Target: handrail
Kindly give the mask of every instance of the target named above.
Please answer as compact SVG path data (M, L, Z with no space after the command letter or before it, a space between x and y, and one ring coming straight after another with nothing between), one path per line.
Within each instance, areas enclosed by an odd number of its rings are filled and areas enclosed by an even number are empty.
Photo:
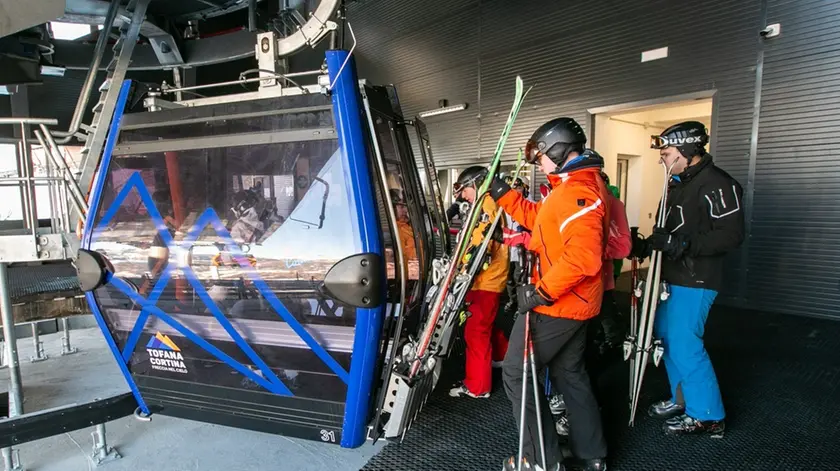
M4 124L11 125L17 124L44 125L57 125L58 123L57 119L41 118L17 117L0 117L0 125Z
M83 116L88 104L96 76L108 42L110 30L111 30L122 2L112 1L107 12L103 26L96 43L87 76L81 90L73 116L68 131L53 131L52 134L59 138L59 143L64 144L68 143L79 130Z
M53 230L65 233L72 232L67 204L67 199L79 214L86 215L88 211L87 202L70 166L63 157L60 149L46 126L58 124L56 119L25 117L0 117L0 124L19 126L23 151L18 155L18 171L14 174L0 175L0 186L21 186L21 202L25 227L35 236L38 232L35 187L45 183L49 188L49 198L52 211L51 224ZM29 136L31 126L37 126L32 132L44 153L45 159L46 176L35 176L33 169L33 157L31 153Z
M34 131L35 136L44 150L45 155L52 160L52 161L63 175L64 179L70 190L72 196L70 199L78 212L84 217L87 213L88 208L87 203L77 182L73 177L73 173L68 164L60 154L58 147L52 137L48 132L45 126L41 125L41 131L37 130Z

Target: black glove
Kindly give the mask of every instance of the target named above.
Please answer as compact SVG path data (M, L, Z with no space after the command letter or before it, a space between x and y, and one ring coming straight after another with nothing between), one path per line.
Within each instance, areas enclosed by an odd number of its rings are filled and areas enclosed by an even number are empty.
M649 257L651 254L652 249L651 247L650 240L643 237L636 232L633 235L631 251L628 258L633 259L642 260Z
M447 221L450 221L456 217L460 212L460 205L456 200L446 211L446 215Z
M685 252L688 248L689 243L686 237L680 234L674 234L667 231L667 229L655 227L651 236L648 239L651 249L660 251L671 259L676 260L682 257Z
M538 306L548 306L552 304L552 301L548 300L541 295L538 292L533 284L519 285L516 290L517 296L518 313L524 313Z
M492 181L490 187L489 192L492 198L497 201L509 191L511 190L511 187L503 180L496 176Z

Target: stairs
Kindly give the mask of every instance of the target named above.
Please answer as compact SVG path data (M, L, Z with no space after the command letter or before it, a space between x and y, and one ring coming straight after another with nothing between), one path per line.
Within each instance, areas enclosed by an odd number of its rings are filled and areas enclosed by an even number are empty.
M102 153L116 106L122 82L125 78L134 48L140 36L140 29L144 21L147 8L151 0L132 0L126 8L128 13L132 17L121 25L119 38L113 48L113 58L106 68L106 77L99 89L100 96L98 101L93 108L93 118L90 125L82 125L83 132L76 135L85 142L82 152L82 159L76 179L83 192L88 192L101 159ZM83 216L74 211L73 218Z

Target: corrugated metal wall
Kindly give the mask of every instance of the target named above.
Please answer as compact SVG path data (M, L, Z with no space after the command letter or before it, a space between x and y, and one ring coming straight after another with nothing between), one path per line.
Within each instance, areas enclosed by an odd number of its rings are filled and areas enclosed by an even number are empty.
M751 304L762 308L795 313L840 317L840 210L837 202L840 189L840 71L840 2L808 0L768 0L767 23L781 23L781 35L765 43L758 149L755 172L755 190L751 239L749 250L748 300Z
M738 179L749 193L745 203L751 232L744 248L730 257L721 302L784 312L840 317L840 211L834 201L840 186L840 172L825 170L839 158L840 90L840 31L835 26L840 18L840 3L814 0L714 0L699 2L590 0L562 2L547 0L520 2L488 0L415 1L409 0L364 0L350 4L348 15L359 41L358 58L361 76L396 84L406 116L437 107L439 99L470 103L467 111L426 119L438 169L489 161L512 100L514 75L521 74L527 84L535 84L506 147L508 161L536 126L557 115L570 115L589 128L590 109L704 91L714 90L713 153L718 164ZM669 58L641 64L641 51L668 46ZM782 36L763 41L758 34L768 23L782 23ZM756 83L764 84L756 95Z

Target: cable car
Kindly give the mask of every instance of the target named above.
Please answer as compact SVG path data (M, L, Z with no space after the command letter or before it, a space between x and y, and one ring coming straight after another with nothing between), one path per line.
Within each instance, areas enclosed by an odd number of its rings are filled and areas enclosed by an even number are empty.
M402 404L395 417L395 383L391 368L399 343L417 330L433 257L449 250L448 233L426 131L420 120L404 120L395 88L358 80L354 59L346 50L330 49L316 85L300 85L283 75L255 92L168 102L160 92L146 94L143 111L131 112L143 96L140 84L125 81L93 186L77 267L90 307L138 403L138 415L155 413L357 447L369 438L398 437L410 423L418 404ZM408 128L415 127L423 175L416 162Z

